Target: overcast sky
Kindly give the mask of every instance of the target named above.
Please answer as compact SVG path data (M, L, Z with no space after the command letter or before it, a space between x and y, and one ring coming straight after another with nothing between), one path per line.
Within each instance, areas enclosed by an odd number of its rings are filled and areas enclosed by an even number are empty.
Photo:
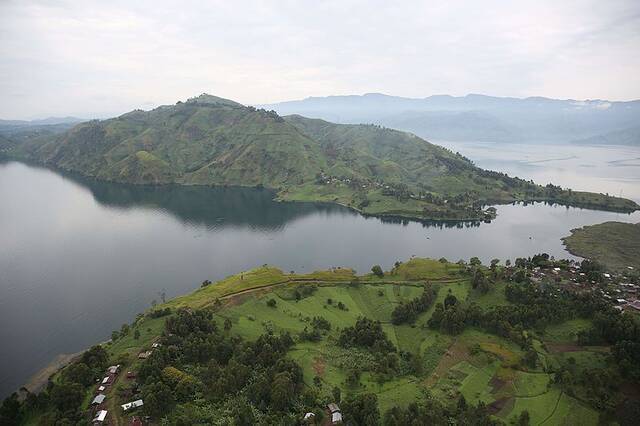
M54 116L107 117L136 108L147 109L206 92L248 104L265 103L315 96L375 92L419 98L435 94L464 95L470 93L523 97L537 95L557 98L627 100L640 98L640 0L530 1L487 0L479 1L262 1L89 1L58 1L0 0L0 118L16 119Z

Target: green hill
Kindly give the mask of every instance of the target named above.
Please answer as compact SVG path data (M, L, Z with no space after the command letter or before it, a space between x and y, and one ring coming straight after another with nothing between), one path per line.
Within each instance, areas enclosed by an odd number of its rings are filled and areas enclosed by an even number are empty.
M571 235L563 238L563 242L572 254L594 260L613 270L628 272L629 268L640 269L640 223L635 224L612 221L571 230Z
M112 378L99 409L108 410L109 424L126 424L132 415L151 415L155 424L300 424L305 413L313 412L319 425L328 419L327 403L338 403L347 425L460 424L502 425L507 424L632 424L638 404L637 364L632 362L640 325L631 314L620 315L596 293L567 291L572 282L567 261L536 256L515 262L521 266L479 265L416 258L396 264L391 270L357 276L351 269L339 268L307 274L288 273L266 265L228 277L216 283L204 281L198 290L152 308L112 334L112 341L92 348L52 377L49 385L37 396L28 393L21 405L16 394L6 400L0 414L18 424L84 424L95 412L90 403L97 393L96 381L109 365L121 365L121 373ZM537 263L551 278L554 268L562 268L562 275L536 283L525 276ZM123 413L120 405L141 398L145 406Z
M480 219L486 216L482 204L542 200L617 211L632 211L639 207L634 202L600 194L572 193L553 186L542 187L526 181L476 167L467 159L411 134L372 125L343 125L297 116L281 117L274 112L247 107L229 100L205 94L170 106L162 106L150 111L137 110L109 120L84 122L61 134L44 134L26 138L1 141L0 154L33 161L104 180L140 184L173 184L263 186L275 190L281 200L326 201L344 204L367 214L400 216L429 219Z

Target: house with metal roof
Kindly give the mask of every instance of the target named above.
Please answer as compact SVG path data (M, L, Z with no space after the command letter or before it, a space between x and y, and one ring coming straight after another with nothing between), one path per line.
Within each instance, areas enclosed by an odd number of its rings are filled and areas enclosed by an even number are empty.
M126 411L137 408L141 406L143 406L143 400L141 399L134 401L121 405L121 406L124 411Z
M98 394L93 400L91 403L91 405L98 405L103 403L106 397L106 395L102 394Z

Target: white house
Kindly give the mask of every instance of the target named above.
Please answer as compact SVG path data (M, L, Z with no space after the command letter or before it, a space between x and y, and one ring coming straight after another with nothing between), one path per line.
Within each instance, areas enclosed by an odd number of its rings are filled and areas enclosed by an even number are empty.
M105 420L108 412L106 411L108 410L100 410L97 414L93 421L94 424L102 424Z
M128 410L137 408L138 407L143 406L143 401L144 400L140 399L138 400L121 405L121 406L124 411L128 411Z
M91 403L91 405L98 405L103 403L106 397L106 395L102 394L98 394L93 400Z

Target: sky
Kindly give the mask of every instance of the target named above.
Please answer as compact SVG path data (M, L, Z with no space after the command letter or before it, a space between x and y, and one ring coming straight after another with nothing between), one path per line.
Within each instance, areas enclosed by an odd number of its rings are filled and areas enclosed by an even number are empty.
M424 97L436 94L464 95L470 93L517 97L544 96L553 98L627 100L640 98L640 0L432 1L190 1L91 1L58 1L0 0L0 119L28 119L70 115L85 118L105 118L137 108L148 109L186 99L204 92L252 105L309 97L376 92L407 97Z

